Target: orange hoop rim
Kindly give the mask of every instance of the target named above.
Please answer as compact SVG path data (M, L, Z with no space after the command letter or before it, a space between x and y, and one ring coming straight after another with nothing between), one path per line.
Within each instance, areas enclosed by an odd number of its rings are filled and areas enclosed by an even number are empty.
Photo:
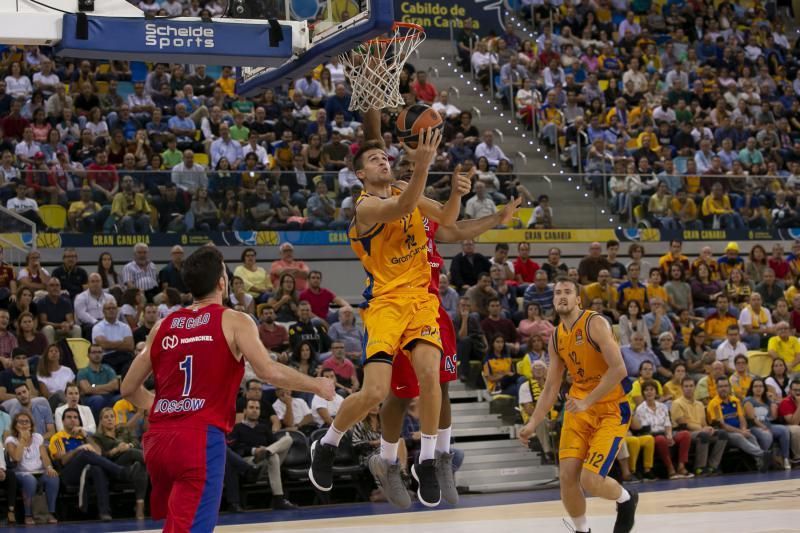
M379 37L366 41L367 43L374 44L389 44L395 42L406 41L426 34L423 27L417 24L408 22L395 21L392 27L391 31L394 32L402 28L408 30L407 33L401 36L389 37Z

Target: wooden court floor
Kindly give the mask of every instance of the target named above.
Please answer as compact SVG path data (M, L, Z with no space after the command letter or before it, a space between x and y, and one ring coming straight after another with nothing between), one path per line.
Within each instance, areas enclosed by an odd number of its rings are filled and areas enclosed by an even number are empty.
M800 532L800 477L785 480L757 482L735 483L693 488L669 488L652 492L642 492L635 531L643 533L777 533ZM544 533L569 531L562 522L565 515L559 500L532 503L498 504L486 506L363 516L223 525L217 527L216 531L227 532L352 533L359 530L368 533L505 533L529 532ZM595 499L589 499L589 517L593 533L611 533L615 514L613 503Z

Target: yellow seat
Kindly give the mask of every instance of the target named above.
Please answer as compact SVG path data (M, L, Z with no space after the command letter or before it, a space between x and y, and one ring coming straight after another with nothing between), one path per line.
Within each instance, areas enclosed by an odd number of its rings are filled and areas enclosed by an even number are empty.
M48 228L61 230L65 228L67 220L67 210L63 207L59 205L44 205L39 207L39 214L42 220L47 226Z
M81 338L68 338L67 341L69 347L72 352L74 361L77 368L79 370L88 366L89 362L88 354L91 344L88 340Z
M758 350L752 350L747 352L749 370L755 375L762 377L770 376L772 364L772 359L767 352Z
M98 95L103 95L108 94L109 88L109 82L103 81L96 81L95 84L97 91Z
M110 72L110 64L108 63L102 63L97 66L97 73L100 74L106 74Z
M210 162L208 154L202 153L195 153L194 156L194 161L195 163L206 167L207 169Z
M633 213L634 217L637 222L644 219L645 217L645 210L644 206L640 204L635 207L634 206Z
M598 82L598 86L601 92L605 92L608 88L609 84L609 80L599 80Z

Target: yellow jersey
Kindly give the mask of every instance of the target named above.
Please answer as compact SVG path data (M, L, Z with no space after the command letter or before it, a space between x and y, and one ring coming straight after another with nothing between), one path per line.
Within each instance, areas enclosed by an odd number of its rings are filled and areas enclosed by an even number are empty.
M367 300L394 292L427 292L431 277L431 269L427 253L428 248L425 224L419 209L415 208L410 214L388 223L376 224L362 235L358 234L356 226L357 213L348 231L351 245L367 274L363 296ZM370 194L363 192L356 202L356 206ZM393 195L399 195L400 191L393 188Z
M599 347L589 334L589 322L600 315L592 311L583 311L569 330L563 321L555 331L553 337L554 346L559 356L565 364L573 382L569 394L575 398L582 399L588 396L598 385L602 377L608 370L608 366ZM597 403L618 402L622 401L631 389L626 377L620 384L616 386L604 397L598 400ZM601 316L598 320L604 320Z

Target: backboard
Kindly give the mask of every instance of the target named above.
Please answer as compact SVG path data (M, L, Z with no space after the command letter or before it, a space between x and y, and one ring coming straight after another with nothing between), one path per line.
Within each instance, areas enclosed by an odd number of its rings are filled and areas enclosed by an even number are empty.
M93 12L80 13L77 0L0 0L0 45L51 45L60 56L102 60L129 60L191 64L228 65L236 67L239 80L238 92L248 96L291 80L322 62L390 30L394 21L393 0L229 0L221 4L242 5L241 15L255 18L236 18L215 14L210 18L148 16L125 0L95 0Z

